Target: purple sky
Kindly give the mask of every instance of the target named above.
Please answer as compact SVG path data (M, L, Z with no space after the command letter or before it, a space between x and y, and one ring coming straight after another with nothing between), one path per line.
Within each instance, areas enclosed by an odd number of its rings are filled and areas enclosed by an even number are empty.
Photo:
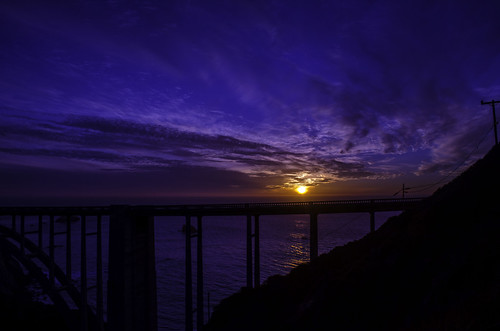
M99 1L1 1L0 5L0 198L87 196L123 199L177 196L241 196L282 197L292 194L297 185L310 186L310 197L335 198L352 195L392 196L403 184L414 187L439 181L463 162L467 165L483 155L493 144L491 106L480 106L480 100L500 99L500 2L494 1ZM424 190L416 188L409 191L416 195L429 195L437 186Z

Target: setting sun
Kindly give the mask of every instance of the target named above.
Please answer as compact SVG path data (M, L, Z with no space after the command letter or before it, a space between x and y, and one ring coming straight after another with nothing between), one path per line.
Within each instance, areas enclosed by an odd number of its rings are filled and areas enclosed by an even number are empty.
M307 193L308 189L306 186L300 186L295 189L299 194L303 194Z

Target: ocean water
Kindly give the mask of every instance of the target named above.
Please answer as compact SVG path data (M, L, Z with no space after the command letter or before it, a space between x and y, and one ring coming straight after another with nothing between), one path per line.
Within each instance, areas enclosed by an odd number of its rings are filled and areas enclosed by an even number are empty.
M203 236L204 318L205 323L216 304L226 297L237 292L246 285L246 217L203 217ZM184 290L185 282L185 236L181 229L186 219L179 217L156 217L155 222L159 328L163 330L183 330L185 318ZM260 216L260 240L261 282L274 274L285 275L293 268L309 260L309 215L287 215L285 216ZM319 254L325 253L336 247L361 238L369 232L369 214L355 213L357 214L340 214L318 215L318 248ZM196 327L196 270L196 238L192 238L193 293L193 320ZM375 213L377 227L383 224L388 217L399 214L397 212ZM193 218L191 224L197 224ZM210 305L207 301L209 295Z
M205 323L213 309L222 299L237 292L246 285L246 217L203 217L204 319ZM155 233L158 309L158 325L160 330L184 330L185 312L185 236L181 229L185 221L185 217L155 217ZM261 283L270 276L278 274L283 275L287 273L293 268L309 260L309 215L287 215L285 216L260 216L260 239ZM325 253L336 247L361 238L369 232L369 213L354 213L352 214L327 214L318 216L318 246L319 254ZM72 280L76 287L80 286L81 247L80 238L80 222L72 222L71 227ZM87 253L88 287L96 283L96 236L87 236ZM109 218L102 218L103 245L104 308L106 311L107 248L107 237L109 226ZM66 264L66 235L57 235L55 239L55 254L56 262L65 272ZM196 243L196 238L192 238L193 289L193 320L196 328ZM43 248L49 254L49 220L46 216L43 220ZM25 232L37 230L38 217L25 217ZM399 214L397 212L375 213L377 227L383 224L388 217ZM97 221L96 217L87 217L87 233L95 231ZM32 289L40 301L51 302L34 283ZM96 298L95 288L88 291L90 305L95 306ZM65 223L55 222L55 232L64 232L66 227ZM10 227L11 218L2 217L0 223ZM29 234L25 236L37 244L37 234ZM17 217L17 230L21 221ZM196 220L192 219L192 224L196 225Z

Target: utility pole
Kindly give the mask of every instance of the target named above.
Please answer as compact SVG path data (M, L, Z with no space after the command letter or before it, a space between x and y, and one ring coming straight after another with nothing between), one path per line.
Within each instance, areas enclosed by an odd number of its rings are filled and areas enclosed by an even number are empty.
M405 194L409 192L407 191L412 188L408 187L405 187L405 184L403 184L402 187L403 188L392 195L395 196L399 194L400 193L402 193L402 197L403 199L405 198Z
M493 117L494 128L495 140L495 145L499 144L498 143L497 125L498 123L496 119L495 108L495 103L500 103L500 101L497 101L493 100L489 102L484 102L482 99L481 101L481 105L487 104L491 104L492 105Z

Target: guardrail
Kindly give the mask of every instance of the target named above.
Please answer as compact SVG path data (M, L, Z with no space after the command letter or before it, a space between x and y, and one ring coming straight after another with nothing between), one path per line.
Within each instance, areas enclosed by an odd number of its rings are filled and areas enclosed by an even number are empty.
M224 210L228 211L232 210L237 211L239 215L243 210L249 210L294 207L308 207L312 208L322 206L322 207L329 206L333 207L338 206L348 206L387 205L391 204L396 205L413 205L421 202L424 198L402 198L398 199L362 199L323 201L295 202L276 202L254 203L205 204L160 205L142 205L130 206L133 212L152 214L158 213L162 215L167 215L171 212L175 214L179 214L179 212L205 211ZM14 207L0 207L0 215L105 215L110 215L112 206L72 206L64 207L60 206L56 207L31 206L23 207L16 206Z

